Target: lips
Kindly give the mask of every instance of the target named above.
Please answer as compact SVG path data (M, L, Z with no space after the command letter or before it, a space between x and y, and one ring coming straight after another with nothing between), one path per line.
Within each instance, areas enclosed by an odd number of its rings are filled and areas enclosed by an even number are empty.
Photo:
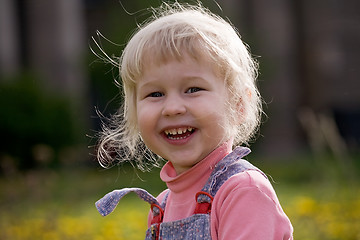
M164 130L165 135L168 139L173 140L180 140L184 139L188 137L193 133L194 133L195 129L192 127L178 127L180 128L176 128Z

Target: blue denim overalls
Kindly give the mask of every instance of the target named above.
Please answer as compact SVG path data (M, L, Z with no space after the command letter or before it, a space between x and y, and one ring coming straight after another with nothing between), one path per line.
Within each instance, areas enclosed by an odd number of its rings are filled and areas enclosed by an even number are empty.
M105 216L113 211L122 197L130 192L134 192L143 200L151 204L151 209L154 217L151 222L151 226L146 233L146 240L155 239L170 240L179 239L200 240L211 239L210 228L210 219L211 205L213 198L224 182L232 176L238 173L249 170L254 170L261 171L248 162L242 159L240 159L250 153L250 149L243 147L237 147L228 155L217 164L214 169L202 190L194 196L197 203L193 215L187 218L171 222L162 222L167 197L170 191L167 191L161 204L148 192L139 188L127 188L119 190L115 190L107 194L103 198L96 202L96 206L101 215ZM262 173L265 177L267 176Z

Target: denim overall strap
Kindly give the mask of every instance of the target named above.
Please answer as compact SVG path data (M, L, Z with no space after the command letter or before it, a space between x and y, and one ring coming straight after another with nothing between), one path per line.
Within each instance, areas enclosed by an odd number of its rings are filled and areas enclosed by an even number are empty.
M141 199L147 202L152 205L153 210L155 214L157 213L159 214L162 210L163 209L159 209L159 204L157 200L149 193L145 190L140 188L126 188L119 190L115 190L107 194L102 198L95 203L97 209L102 216L105 216L113 212L119 202L122 198L122 197L131 192L133 192L137 194Z

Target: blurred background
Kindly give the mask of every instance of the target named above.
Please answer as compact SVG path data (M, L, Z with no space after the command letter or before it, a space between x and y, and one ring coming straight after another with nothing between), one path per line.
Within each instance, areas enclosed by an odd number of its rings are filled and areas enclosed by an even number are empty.
M117 69L95 56L90 49L100 52L92 38L97 41L109 56L118 57L134 29L150 15L143 9L159 6L160 0L89 0L0 0L0 239L143 239L148 206L130 196L120 206L118 212L105 219L96 213L94 202L115 187L143 186L155 195L165 188L158 178L159 168L149 173L138 172L126 164L107 170L101 169L93 155L101 120L97 114L97 110L107 117L116 111L122 100L114 81L119 79ZM266 114L257 141L251 144L253 152L249 159L271 176L275 189L294 226L296 239L360 239L360 193L358 180L360 171L360 67L360 2L356 0L339 1L335 0L271 0L207 0L202 3L208 8L233 23L260 63L259 88L265 102L264 109Z

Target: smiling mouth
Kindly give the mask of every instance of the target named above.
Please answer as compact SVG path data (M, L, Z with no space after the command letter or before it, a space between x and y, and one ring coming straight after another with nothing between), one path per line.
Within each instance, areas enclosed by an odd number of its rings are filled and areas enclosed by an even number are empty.
M182 128L177 128L165 130L164 132L167 138L171 140L179 140L184 139L188 137L192 134L194 133L195 129L191 127L180 127Z

